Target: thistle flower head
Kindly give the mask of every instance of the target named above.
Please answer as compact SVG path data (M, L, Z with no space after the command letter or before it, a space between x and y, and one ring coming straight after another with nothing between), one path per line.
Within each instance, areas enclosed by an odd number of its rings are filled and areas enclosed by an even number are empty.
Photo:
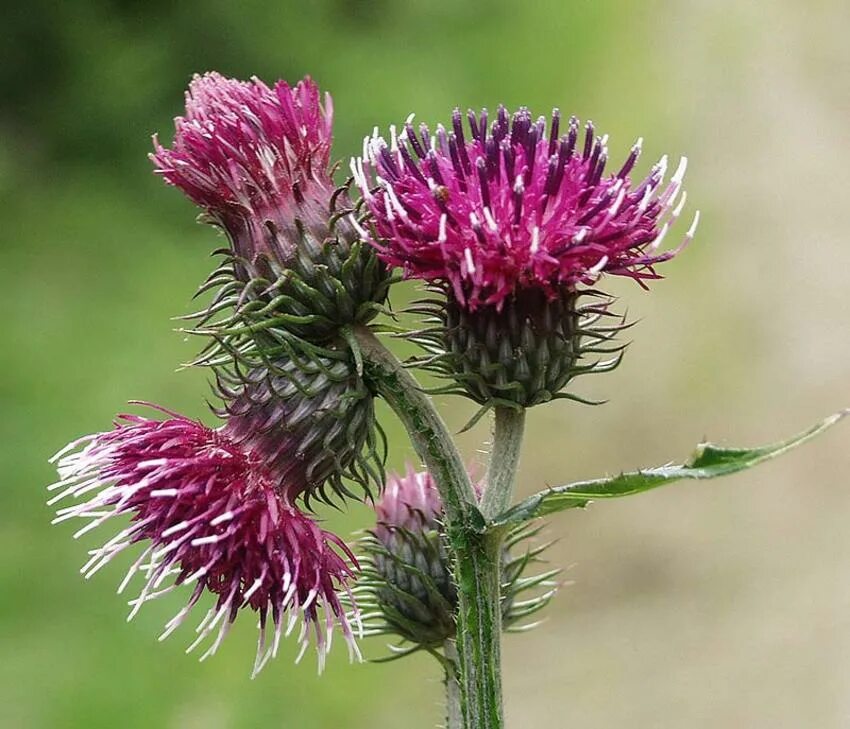
M399 134L393 126L389 144L376 134L365 139L363 157L352 161L352 171L374 222L372 241L384 261L402 268L406 276L447 285L456 302L471 311L488 306L502 307L505 301L525 290L536 289L553 298L582 284L592 284L603 273L631 277L639 282L660 277L654 266L672 258L680 250L658 250L667 230L681 212L686 195L679 196L686 164L684 157L665 186L666 156L636 185L629 179L642 147L639 139L619 171L605 174L608 158L607 136L598 137L589 121L581 137L578 119L571 118L562 136L560 114L556 108L548 125L542 116L535 121L526 107L510 116L502 105L489 125L487 111L468 113L469 132L465 131L461 112L455 109L450 131L439 124L433 134L424 123L416 131L410 117ZM697 217L685 240L693 237Z
M375 505L376 526L361 543L365 554L365 599L386 622L371 630L376 633L395 633L416 644L437 647L456 632L454 614L458 600L447 549L440 529L443 512L441 499L431 476L427 471L415 472L409 465L404 475L389 475L380 499Z
M361 242L347 216L352 207L346 188L335 188L329 161L332 135L332 103L330 95L322 96L309 76L293 87L282 80L270 87L257 78L244 82L211 73L193 78L187 93L185 115L175 119L175 135L170 149L154 138L155 151L150 156L157 172L204 210L208 219L226 232L231 245L224 262L213 274L203 289L218 287L218 293L209 308L197 314L204 331L219 340L244 332L244 325L262 322L262 329L275 325L310 341L329 340L342 325L369 322L386 296L388 273L369 246Z
M380 499L375 503L376 525L360 543L365 555L362 575L355 590L364 608L371 608L380 621L365 626L365 635L394 634L418 646L438 648L456 633L455 616L459 601L452 564L443 533L443 504L433 479L428 471L416 472L408 465L405 474L389 474ZM502 553L502 590L501 601L504 624L508 626L543 607L555 592L551 589L520 604L515 600L518 593L542 586L554 588L550 580L558 571L551 571L529 579L521 579L524 570L547 545L528 550L520 557L512 559L507 546ZM513 546L532 534L518 532L511 535L506 544ZM475 489L480 492L483 485L479 483Z
M171 149L163 147L155 137L152 158L156 171L169 183L179 188L228 232L238 253L248 259L286 242L273 232L290 227L294 209L313 203L325 208L333 190L329 169L332 122L332 102L328 94L323 105L318 86L308 77L293 87L280 80L272 88L257 78L247 82L226 78L216 72L194 77L186 94L185 116L175 118L175 134ZM281 259L291 258L292 251L276 250Z
M184 585L191 591L186 606L167 624L161 640L178 628L205 593L212 593L215 602L197 628L198 636L188 651L207 641L209 645L202 659L216 651L241 610L250 609L259 615L259 635L255 673L277 654L280 638L300 624L301 657L313 637L322 668L335 624L340 627L352 653L357 653L351 626L340 599L340 591L347 591L359 565L341 538L320 528L315 521L281 497L274 472L266 466L264 456L231 438L224 427L216 430L170 412L164 421L127 414L118 418L113 430L89 436L73 443L57 455L60 480L50 488L59 492L49 503L70 499L77 502L60 509L54 523L79 518L89 522L75 533L75 538L116 518L130 517L130 522L100 548L94 550L81 572L89 578L126 549L145 544L118 589L122 593L137 575L141 576L141 592L131 602L131 619L145 603Z

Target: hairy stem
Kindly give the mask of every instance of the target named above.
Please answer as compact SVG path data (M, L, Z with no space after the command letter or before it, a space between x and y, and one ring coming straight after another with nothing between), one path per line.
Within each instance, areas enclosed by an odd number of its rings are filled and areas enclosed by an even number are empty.
M500 626L499 539L483 535L484 521L478 509L469 476L451 436L431 400L393 354L365 327L356 327L353 333L362 358L366 378L391 407L404 425L419 456L431 473L443 501L449 545L454 557L459 604L457 634L457 656L463 725L467 729L503 729L500 658Z
M445 667L446 720L446 729L464 729L461 689L459 678L458 655L455 640L447 640L444 645Z
M424 462L434 479L441 496L448 520L458 527L469 526L478 514L474 491L463 461L444 422L428 396L396 357L377 338L367 327L358 327L353 331L357 344L360 348L367 378L394 411L404 425L419 456Z
M494 411L494 428L492 449L486 479L486 487L481 504L482 515L489 521L509 507L512 499L524 430L525 420L525 409L497 406Z
M504 724L501 689L501 648L500 555L501 531L494 535L467 534L462 543L454 544L456 580L458 584L459 604L457 622L457 637L461 675L461 686L466 729L502 729Z

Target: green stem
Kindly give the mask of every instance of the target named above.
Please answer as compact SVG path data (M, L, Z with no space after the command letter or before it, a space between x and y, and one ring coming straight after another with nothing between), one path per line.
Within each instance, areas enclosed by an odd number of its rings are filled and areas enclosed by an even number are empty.
M504 729L501 687L501 619L500 560L501 530L492 535L470 534L462 542L452 542L455 558L455 568L459 599L457 623L457 635L463 704L466 729Z
M455 640L447 640L444 645L445 665L446 719L446 729L464 729L461 689L458 672L458 655Z
M441 495L445 511L447 537L454 556L458 598L457 653L461 695L461 707L465 729L503 729L500 658L500 624L499 539L483 535L484 520L479 511L467 470L445 425L430 399L396 357L365 327L356 327L353 333L361 353L366 378L391 407L404 425L418 454L430 472Z
M388 350L367 327L357 327L352 331L360 350L366 376L394 411L407 430L415 449L434 479L441 496L448 520L459 526L470 526L478 514L474 492L466 467L441 416L436 411L430 398L392 352Z
M482 498L481 511L488 522L511 506L525 423L525 409L500 406L496 406L494 412L494 426L492 450L486 478L486 489Z

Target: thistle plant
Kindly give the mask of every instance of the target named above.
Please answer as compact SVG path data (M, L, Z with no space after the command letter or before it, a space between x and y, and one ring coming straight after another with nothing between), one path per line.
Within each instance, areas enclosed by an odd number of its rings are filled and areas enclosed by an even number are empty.
M193 78L170 144L154 139L153 166L165 182L180 189L225 236L219 263L199 289L205 305L185 318L201 343L192 365L208 369L215 402L210 425L152 405L145 415L119 414L111 429L78 439L56 454L55 523L83 521L73 537L116 524L80 570L89 579L127 551L135 555L118 591L138 585L129 605L131 619L149 601L179 590L186 600L159 637L165 638L206 605L189 648L213 655L240 614L254 612L259 628L254 677L278 653L280 642L294 633L302 656L312 643L322 667L337 629L359 660L361 637L391 636L389 652L376 651L373 661L396 660L422 650L435 657L445 676L447 725L453 729L502 728L501 633L524 631L557 594L560 569L547 561L540 518L597 500L636 494L681 479L709 479L741 471L782 454L827 429L847 413L836 414L789 440L757 448L723 448L703 442L686 462L552 487L517 501L514 492L527 409L561 399L593 404L573 388L580 375L609 372L623 362L622 330L630 326L604 288L609 276L627 277L646 289L695 236L699 214L678 225L686 204L684 158L672 169L665 156L639 178L641 139L618 166L609 164L608 138L575 118L533 117L529 109L452 113L444 127L405 123L365 137L362 153L347 165L331 165L332 101L308 77L295 85L232 80L213 73ZM492 419L490 454L484 476L472 477L429 393L416 378L421 372L440 376L440 392L472 399L479 407L468 428L485 416ZM406 431L422 466L395 475L384 470L388 446L374 409L384 399ZM350 541L321 527L321 511L361 500L374 506L374 521ZM407 309L417 322L408 329L386 309L393 284L403 279L421 281L422 297ZM419 353L402 363L378 334L400 336L419 345ZM665 246L668 231L681 237L678 246Z

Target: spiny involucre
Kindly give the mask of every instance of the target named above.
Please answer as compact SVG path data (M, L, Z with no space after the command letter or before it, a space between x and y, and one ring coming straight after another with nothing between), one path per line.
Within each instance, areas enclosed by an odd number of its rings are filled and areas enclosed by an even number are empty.
M441 496L429 471L415 471L409 464L405 473L388 475L381 497L375 504L376 524L359 543L364 552L362 574L355 589L362 608L371 620L364 622L365 635L395 635L412 644L410 651L425 648L431 651L440 650L446 641L455 638L458 601L453 562L443 531L444 512ZM558 587L552 580L560 570L551 570L530 577L524 574L526 569L548 545L538 545L513 558L509 549L537 533L536 529L515 531L509 535L502 553L501 573L502 577L501 603L504 626L510 630L520 619L536 612L547 604ZM534 590L530 598L520 601L518 595ZM475 487L479 495L484 485L478 482Z

